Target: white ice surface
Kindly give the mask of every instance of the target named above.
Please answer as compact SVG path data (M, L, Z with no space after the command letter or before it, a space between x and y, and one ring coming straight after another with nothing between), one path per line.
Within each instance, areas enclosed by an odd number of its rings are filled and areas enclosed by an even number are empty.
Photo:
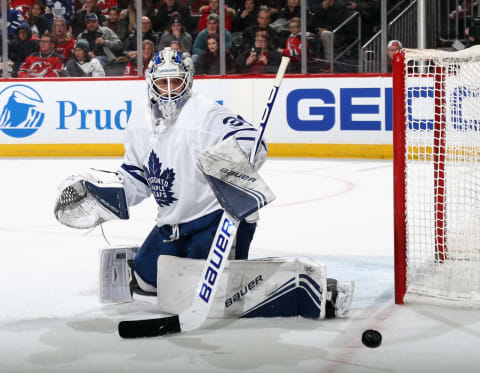
M121 340L116 331L118 320L154 317L156 309L145 304L106 305L98 302L97 293L98 250L107 245L99 228L89 232L72 230L56 223L52 211L58 183L67 175L92 167L113 170L119 166L121 159L0 159L0 336L0 372L296 372L475 372L479 370L480 314L478 310L462 310L420 305L397 306L393 305L393 271L392 166L390 161L312 160L270 159L261 172L279 199L264 209L250 253L252 257L277 256L302 256L318 258L327 264L329 276L340 280L356 280L356 291L350 318L324 321L288 318L210 321L200 330L169 337L135 340ZM131 221L104 223L105 234L111 244L139 244L154 225L155 203L150 200L131 210ZM383 344L375 350L361 344L361 333L368 328L378 329L383 334Z

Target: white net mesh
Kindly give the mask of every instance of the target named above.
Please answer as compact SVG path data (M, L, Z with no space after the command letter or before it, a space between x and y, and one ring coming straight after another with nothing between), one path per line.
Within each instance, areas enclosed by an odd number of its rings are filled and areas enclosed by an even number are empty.
M405 56L406 171L407 265L407 294L405 301L416 300L420 297L424 301L437 303L443 301L467 306L480 304L480 50L473 48L460 52L419 51L407 50Z

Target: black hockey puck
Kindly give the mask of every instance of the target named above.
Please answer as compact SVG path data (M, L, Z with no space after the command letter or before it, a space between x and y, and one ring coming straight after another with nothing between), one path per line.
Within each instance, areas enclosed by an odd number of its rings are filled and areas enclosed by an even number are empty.
M378 347L381 343L382 339L382 335L376 330L371 329L364 331L362 335L362 343L366 346L370 348L374 348Z

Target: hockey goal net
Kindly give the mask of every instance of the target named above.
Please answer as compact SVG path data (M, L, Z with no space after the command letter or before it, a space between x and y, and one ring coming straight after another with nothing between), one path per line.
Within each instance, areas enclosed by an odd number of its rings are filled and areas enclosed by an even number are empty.
M395 301L399 304L411 301L454 304L464 306L480 306L480 48L474 47L458 52L449 52L434 50L405 50L396 54L394 58L393 82L394 112L394 196L395 234Z

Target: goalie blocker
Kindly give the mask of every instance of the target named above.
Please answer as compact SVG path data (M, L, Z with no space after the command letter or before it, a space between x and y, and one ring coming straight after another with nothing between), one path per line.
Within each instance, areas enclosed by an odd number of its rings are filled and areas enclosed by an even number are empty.
M274 200L275 196L264 181L256 171L234 137L228 139L218 143L206 151L198 155L198 165L204 174L218 201L231 217L239 221L247 218L253 214L252 220L256 220L256 212L263 207Z
M336 280L327 278L326 266L308 258L265 258L252 260L236 260L227 262L226 267L209 313L209 318L285 317L300 316L308 318L321 319L347 315L351 305L354 288L353 281L338 286ZM191 307L194 295L202 289L197 289L198 280L205 265L205 260L200 260L161 255L158 260L158 268L162 268L157 277L157 303L160 312L179 314ZM100 297L102 302L131 302L137 297L133 293L135 279L127 262L133 258L138 248L119 247L101 250ZM204 295L208 295L208 289L203 289Z

